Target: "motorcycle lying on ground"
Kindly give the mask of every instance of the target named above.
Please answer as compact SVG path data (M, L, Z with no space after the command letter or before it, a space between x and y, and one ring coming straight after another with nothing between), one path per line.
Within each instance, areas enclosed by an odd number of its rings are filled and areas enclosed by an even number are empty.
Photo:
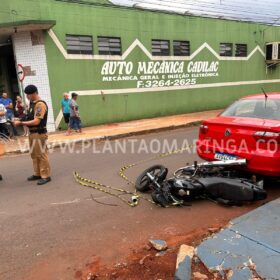
M175 171L174 176L166 180L168 169L161 165L154 165L142 172L136 181L136 189L141 192L152 191L151 195L154 202L163 207L167 207L173 205L183 205L195 199L209 199L225 205L241 205L245 202L251 202L266 199L267 194L263 187L263 181L257 181L255 176L250 179L238 177L238 172L232 167L246 165L246 159L231 160L207 162L199 163L195 162L194 165L183 167Z

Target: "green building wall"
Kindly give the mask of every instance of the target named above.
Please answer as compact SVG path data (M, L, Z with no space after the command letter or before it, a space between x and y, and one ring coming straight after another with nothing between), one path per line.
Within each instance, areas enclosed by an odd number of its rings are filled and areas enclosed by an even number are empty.
M279 66L267 68L262 52L265 48L265 42L280 41L280 28L258 24L200 17L184 16L168 13L141 10L109 6L104 0L98 3L82 4L51 0L28 0L8 1L0 0L1 9L0 18L0 23L27 20L55 20L56 24L52 30L65 51L67 50L65 34L93 35L93 42L94 56L98 55L97 36L121 37L122 49L122 54L131 46L136 39L151 53L151 39L158 39L170 40L172 53L172 40L186 40L190 41L192 56L205 42L210 46L202 49L191 61L198 61L219 62L218 77L197 78L196 87L187 87L174 89L165 87L148 91L137 89L136 81L106 82L102 81L101 69L106 61L95 57L88 59L66 59L50 34L45 31L45 42L54 113L57 118L60 111L60 101L64 92L73 91L81 92L88 91L94 91L95 95L80 96L79 101L84 126L106 123L199 111L223 108L238 97L261 92L262 86L267 92L274 91L279 91ZM215 55L211 50L219 54L219 46L221 42L228 43L244 43L248 45L248 55L255 51L248 60L227 60ZM125 60L135 65L139 62L149 62L151 58L137 45L128 55ZM184 73L186 73L189 60L184 60ZM136 66L132 74L137 76ZM117 90L117 94L110 94L113 90ZM174 61L183 61L175 57ZM275 80L270 83L265 81ZM255 50L258 45L260 49Z

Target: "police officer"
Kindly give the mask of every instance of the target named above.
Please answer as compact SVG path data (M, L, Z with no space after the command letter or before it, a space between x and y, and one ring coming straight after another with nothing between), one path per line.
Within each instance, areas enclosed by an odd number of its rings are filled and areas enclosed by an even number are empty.
M47 183L51 181L50 172L50 167L47 150L47 129L46 129L48 114L48 107L45 101L41 100L40 96L39 96L37 87L33 85L28 85L24 91L27 96L27 98L30 102L30 104L26 117L22 119L13 121L15 125L28 126L30 134L29 137L29 143L30 147L31 157L33 161L34 174L32 176L28 177L28 181L33 181L38 180L37 184L42 185Z

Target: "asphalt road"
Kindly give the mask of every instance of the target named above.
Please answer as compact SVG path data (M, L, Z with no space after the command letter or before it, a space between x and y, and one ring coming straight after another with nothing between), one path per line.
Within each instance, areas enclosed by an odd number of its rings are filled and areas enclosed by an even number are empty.
M73 180L72 172L77 169L83 177L91 178L110 185L132 190L133 187L124 182L118 175L119 168L127 164L137 162L151 157L161 152L167 152L168 148L179 148L188 141L191 145L197 134L197 128L188 128L96 144L90 147L78 145L65 152L65 147L51 151L50 157L52 168L52 182L47 185L38 187L35 182L26 182L26 177L32 174L31 161L28 155L20 155L1 159L1 173L5 179L0 184L0 279L10 280L19 279L64 280L75 279L77 272L100 261L104 265L123 261L131 250L146 243L149 238L163 238L171 234L178 235L198 229L210 227L219 224L224 224L231 219L249 211L260 204L229 208L220 206L208 201L195 201L191 207L162 209L146 201L141 201L139 206L131 208L119 200L103 193L79 185ZM128 177L134 180L143 169L155 163L161 163L167 166L170 170L169 174L177 168L198 159L195 152L187 152L160 159L156 159L142 163L127 171ZM272 186L269 189L269 199L279 197L280 189ZM159 150L158 140L163 144L163 148Z

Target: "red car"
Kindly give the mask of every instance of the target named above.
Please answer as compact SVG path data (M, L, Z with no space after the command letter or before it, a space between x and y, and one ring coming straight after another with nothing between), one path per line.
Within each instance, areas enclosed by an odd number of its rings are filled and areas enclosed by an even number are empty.
M197 142L197 153L203 159L208 161L219 160L247 159L246 171L258 174L276 177L280 177L280 93L270 93L264 94L253 95L242 98L231 105L223 112L216 117L204 121L200 127L199 138Z

